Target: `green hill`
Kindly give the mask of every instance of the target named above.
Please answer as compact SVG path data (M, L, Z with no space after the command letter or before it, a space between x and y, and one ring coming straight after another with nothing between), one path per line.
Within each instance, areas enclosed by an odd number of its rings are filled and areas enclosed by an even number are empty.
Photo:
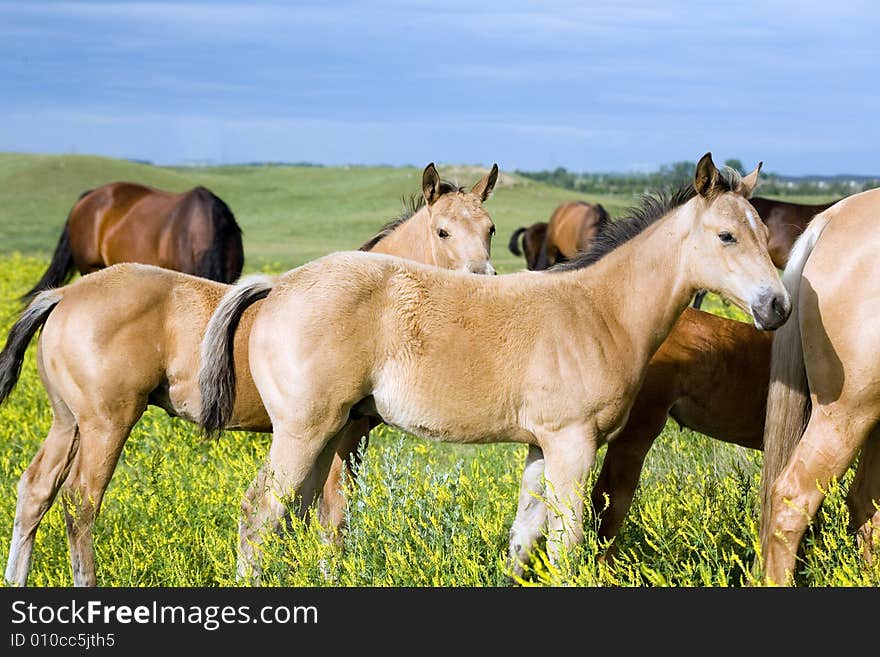
M421 168L276 166L162 167L94 156L0 153L0 255L15 252L45 257L51 254L69 209L83 191L114 181L129 180L179 192L199 184L208 187L229 204L243 230L247 272L267 267L273 270L287 269L333 251L357 248L401 210L401 198L419 191ZM593 197L535 182L502 171L502 178L487 206L498 227L492 258L500 272L507 272L522 268L525 262L508 253L507 244L513 229L548 218L557 204L566 199L581 199L602 203L615 216L634 200L621 197ZM485 174L487 169L437 165L442 176L468 186Z

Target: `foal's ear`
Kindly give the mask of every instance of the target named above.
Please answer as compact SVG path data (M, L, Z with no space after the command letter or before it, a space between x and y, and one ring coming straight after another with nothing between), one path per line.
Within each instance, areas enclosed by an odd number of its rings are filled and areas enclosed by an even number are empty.
M761 160L751 173L742 177L738 192L747 199L750 198L758 182L759 174L763 163Z
M433 205L440 196L441 183L439 175L433 162L430 162L423 171L422 182L422 190L426 201L429 206Z
M695 174L694 185L695 190L700 196L707 197L711 196L714 188L717 184L719 173L717 168L713 162L711 152L707 152L700 160L697 165Z
M490 172L473 186L471 193L472 193L480 197L481 202L485 202L493 190L498 178L498 168L497 163L494 163Z

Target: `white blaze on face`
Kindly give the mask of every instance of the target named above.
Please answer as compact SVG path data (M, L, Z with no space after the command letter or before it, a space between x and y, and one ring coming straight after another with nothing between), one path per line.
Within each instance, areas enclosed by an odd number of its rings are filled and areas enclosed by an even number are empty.
M471 217L470 212L466 209L462 209L461 212L461 216L466 219L468 219Z
M757 231L757 227L756 220L754 213L750 209L746 209L746 216L749 222L749 223L753 230Z

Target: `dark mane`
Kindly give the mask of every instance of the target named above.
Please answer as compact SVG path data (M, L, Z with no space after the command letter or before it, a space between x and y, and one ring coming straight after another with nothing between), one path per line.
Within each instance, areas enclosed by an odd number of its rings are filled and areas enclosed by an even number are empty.
M621 245L632 239L661 218L676 208L682 206L696 196L696 192L692 184L687 184L672 192L661 192L654 195L644 195L640 205L630 209L626 217L613 221L608 221L593 241L588 250L580 252L567 261L554 266L548 271L566 271L583 268L591 265ZM719 174L716 193L735 191L740 187L741 177L735 170L725 167Z
M401 214L384 225L377 234L361 246L358 250L363 251L371 251L376 245L376 244L393 232L401 225L407 221L420 211L425 205L425 199L423 194L419 193L414 193L408 197L402 197L402 200L404 208ZM440 185L440 195L453 192L462 193L466 191L465 188L459 186L451 182L441 180Z

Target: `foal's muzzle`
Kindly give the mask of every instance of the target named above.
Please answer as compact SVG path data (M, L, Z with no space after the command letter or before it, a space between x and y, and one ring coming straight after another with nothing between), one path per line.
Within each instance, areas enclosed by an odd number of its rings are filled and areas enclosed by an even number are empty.
M484 261L474 262L468 262L466 269L471 273L483 275L493 275L497 274L496 270L488 260Z
M790 315L791 309L790 299L786 293L780 294L767 289L760 294L755 304L751 304L751 311L757 327L764 330L774 330L783 325Z

